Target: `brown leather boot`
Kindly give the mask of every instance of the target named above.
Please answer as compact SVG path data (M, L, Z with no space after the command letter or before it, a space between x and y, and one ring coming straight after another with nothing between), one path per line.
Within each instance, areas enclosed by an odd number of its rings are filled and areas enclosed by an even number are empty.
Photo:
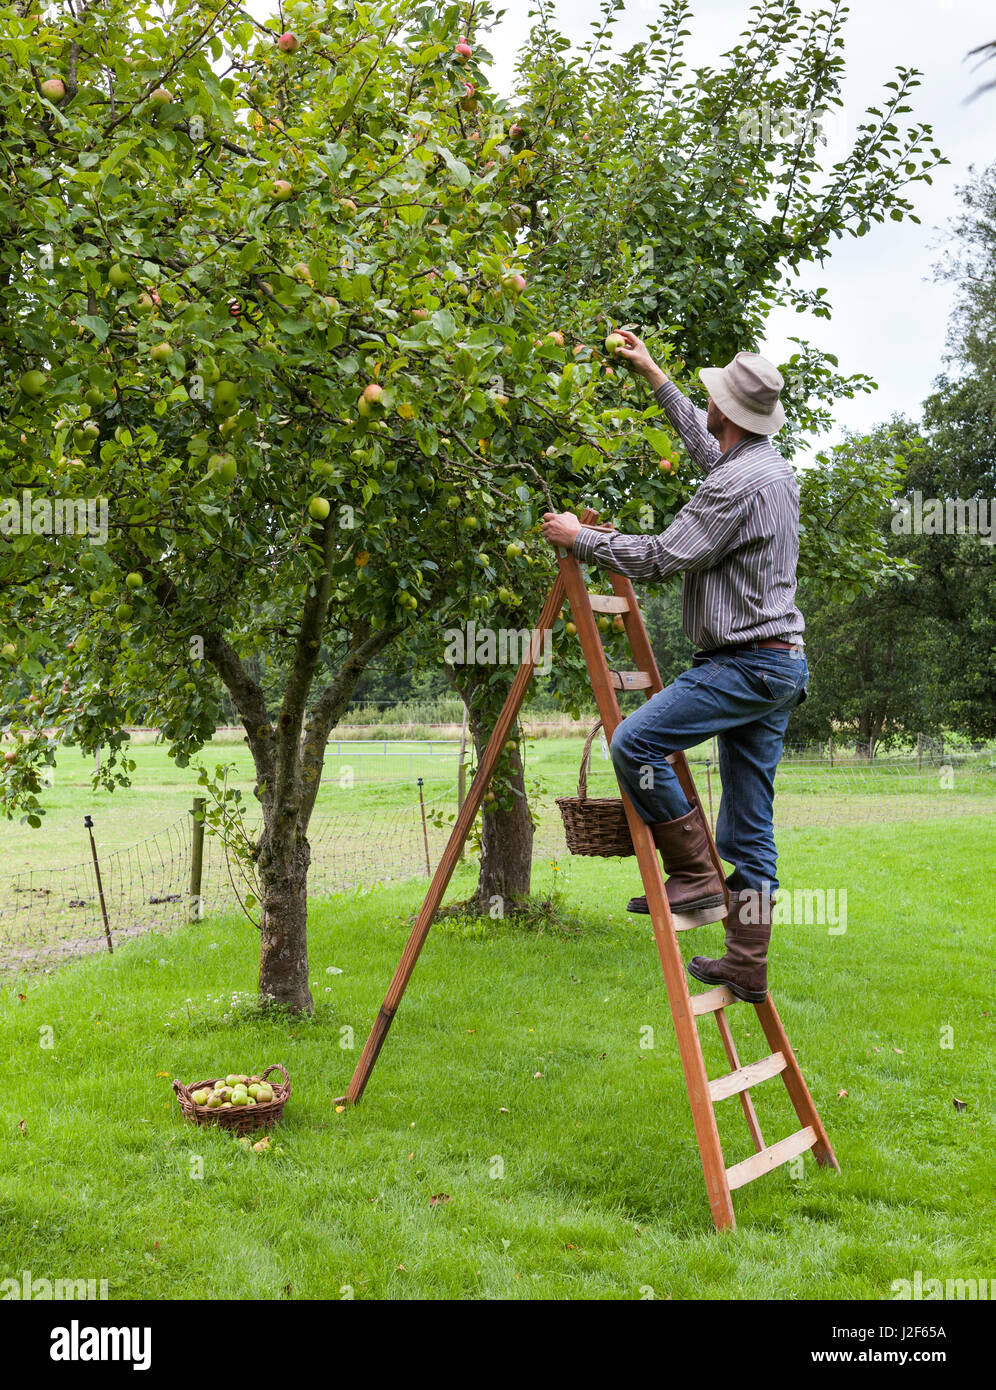
M726 948L724 956L718 960L695 956L687 965L687 970L697 981L713 986L726 985L738 999L748 1002L762 1002L767 996L766 964L771 931L771 912L776 898L756 891L731 891L728 912L724 922L726 933Z
M654 841L661 855L668 879L665 886L671 912L687 912L723 906L725 902L724 885L710 856L708 836L699 809L695 808L677 820L650 825ZM647 914L649 910L645 895L630 900L627 910Z

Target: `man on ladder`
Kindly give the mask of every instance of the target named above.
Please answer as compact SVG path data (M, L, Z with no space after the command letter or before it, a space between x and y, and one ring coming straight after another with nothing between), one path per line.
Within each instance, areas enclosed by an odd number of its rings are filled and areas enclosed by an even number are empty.
M777 876L773 823L774 779L790 711L805 699L808 670L803 648L804 619L795 604L800 491L792 468L770 442L786 419L779 398L784 381L773 365L757 354L740 352L726 368L704 368L699 375L709 394L708 411L697 409L665 375L636 334L619 329L626 345L618 353L634 373L645 378L705 479L663 534L623 535L608 527L583 526L572 513L544 515L544 539L572 550L578 561L602 566L637 580L663 580L681 571L683 627L696 649L691 668L621 722L609 749L620 785L651 830L668 876L666 889L672 913L687 913L723 905L725 890L710 857L706 830L698 809L690 806L666 757L717 735L723 792L715 835L720 855L735 866L727 879L726 950L720 961L696 956L687 967L693 977L712 986L725 985L742 1001L763 1002L767 993L766 965ZM647 913L646 897L631 898L628 910Z

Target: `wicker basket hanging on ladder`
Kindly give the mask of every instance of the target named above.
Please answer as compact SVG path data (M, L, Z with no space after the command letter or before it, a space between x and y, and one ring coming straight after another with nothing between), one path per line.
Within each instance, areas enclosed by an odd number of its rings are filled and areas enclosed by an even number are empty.
M601 725L600 719L587 737L580 766L578 796L556 798L562 816L568 849L572 854L599 857L631 856L635 853L623 803L620 798L588 798L587 793L587 773L592 742Z

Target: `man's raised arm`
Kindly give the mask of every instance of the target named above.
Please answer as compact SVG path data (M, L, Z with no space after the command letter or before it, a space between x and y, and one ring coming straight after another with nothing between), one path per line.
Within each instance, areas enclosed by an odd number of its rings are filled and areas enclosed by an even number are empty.
M626 346L618 349L618 355L635 375L642 376L654 392L655 397L682 440L690 456L704 472L708 472L717 462L722 452L717 442L708 431L706 412L694 406L654 361L642 340L627 329L616 330L623 339Z

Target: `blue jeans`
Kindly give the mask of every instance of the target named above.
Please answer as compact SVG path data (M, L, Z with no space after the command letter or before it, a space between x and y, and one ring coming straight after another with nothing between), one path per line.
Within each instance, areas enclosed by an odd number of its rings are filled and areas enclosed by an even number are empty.
M717 734L722 792L715 839L721 857L735 866L726 883L731 890L775 890L777 857L773 831L774 780L790 711L807 697L808 665L802 652L746 645L733 651L696 652L691 668L622 721L612 738L610 752L619 783L643 820L652 824L681 818L691 809L666 755L695 746Z

